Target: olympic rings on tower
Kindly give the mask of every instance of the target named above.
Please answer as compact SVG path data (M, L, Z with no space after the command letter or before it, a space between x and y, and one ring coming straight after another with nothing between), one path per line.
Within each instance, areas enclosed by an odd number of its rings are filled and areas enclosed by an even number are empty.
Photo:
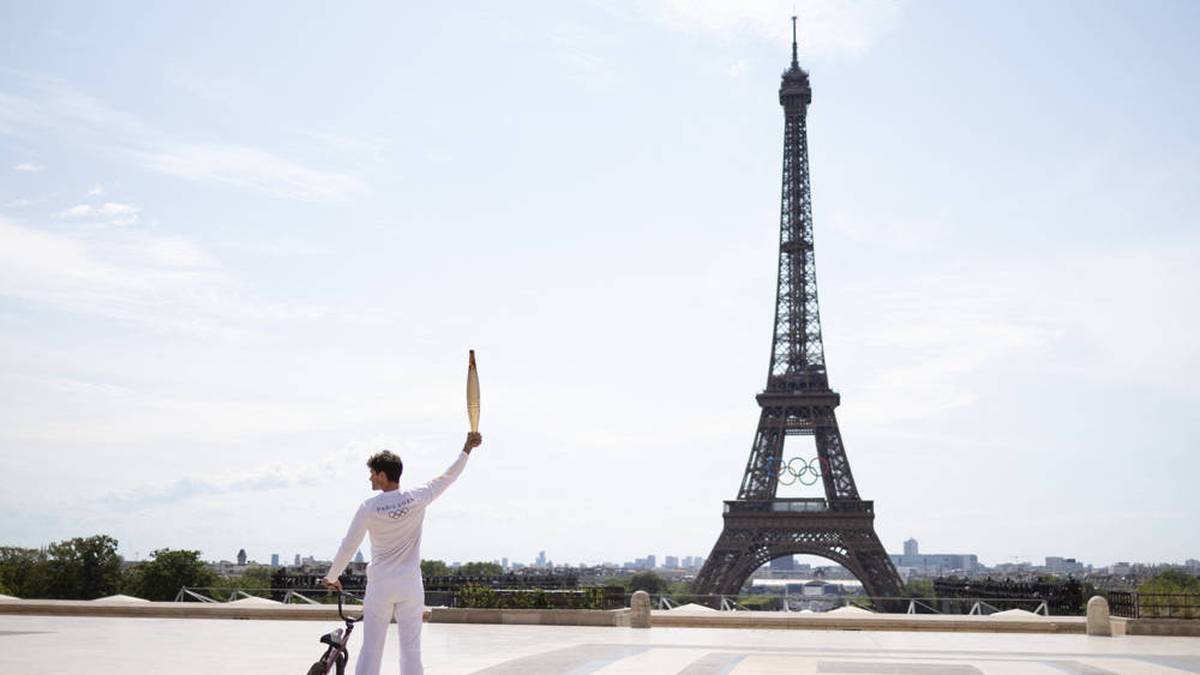
M797 482L805 486L813 486L820 478L821 474L819 458L815 457L808 461L800 457L795 457L784 464L781 459L775 463L774 471L780 484L786 486L792 485Z

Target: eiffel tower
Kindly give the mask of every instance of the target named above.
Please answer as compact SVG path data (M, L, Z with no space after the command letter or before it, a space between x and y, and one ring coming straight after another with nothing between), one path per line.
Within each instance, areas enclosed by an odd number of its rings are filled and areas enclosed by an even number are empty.
M795 29L793 16L792 62L783 74L779 95L785 118L779 260L774 332L766 389L755 397L762 412L737 499L725 502L723 530L695 583L696 593L736 594L754 570L776 557L798 554L816 555L842 564L862 582L869 597L898 596L901 581L874 529L873 503L859 497L834 413L841 397L829 387L821 335L814 257L812 210L806 132L806 113L812 97L808 74L798 65ZM814 436L818 461L783 460L784 440L791 435ZM798 480L815 484L818 476L823 483L825 498L777 499L778 486Z

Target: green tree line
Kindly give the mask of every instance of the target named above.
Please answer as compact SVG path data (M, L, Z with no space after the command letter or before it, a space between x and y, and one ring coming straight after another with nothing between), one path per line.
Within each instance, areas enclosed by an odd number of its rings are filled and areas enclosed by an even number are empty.
M499 576L504 574L504 569L498 564L491 562L469 562L452 569L443 560L422 560L420 564L422 577L434 577L457 576L480 577Z
M0 548L0 593L25 598L90 600L120 593L152 600L173 600L181 586L210 586L218 584L218 577L199 559L200 551L163 549L155 550L148 561L126 565L118 552L118 541L107 535L96 535L52 543L41 549L6 546ZM224 580L236 586L237 580Z

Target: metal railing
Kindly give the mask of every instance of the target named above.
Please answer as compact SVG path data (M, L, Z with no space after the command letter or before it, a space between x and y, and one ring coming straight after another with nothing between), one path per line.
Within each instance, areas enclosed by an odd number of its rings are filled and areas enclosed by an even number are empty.
M878 613L899 614L989 615L1017 608L1041 616L1050 616L1050 609L1046 600L1025 598L906 598L902 597L773 595L769 594L728 595L651 594L652 607L663 610L676 609L685 605L696 605L719 611L773 611L785 613L809 612L822 613L845 607L854 607ZM626 606L630 596L626 595Z
M521 608L540 609L616 609L628 605L622 587L593 587L569 589L492 588L484 586L466 586L452 591L439 590L425 591L424 603L428 607L489 607L505 609ZM285 604L304 604L321 605L336 602L336 593L322 589L197 587L180 587L175 597L174 602L227 603L250 598L261 598ZM348 600L360 602L365 590L349 588L345 595Z
M1143 618L1200 619L1200 594L1143 593L1136 591L1109 590L1102 593L1108 602L1110 611L1113 616L1136 619Z
M728 500L724 502L724 513L733 513L830 512L839 513L873 513L873 501L867 500L834 500L828 501L822 498L781 498L766 500Z
M670 610L685 605L697 605L719 611L774 611L784 613L825 612L844 607L857 607L878 613L895 614L988 615L1012 609L1021 609L1040 616L1050 616L1052 609L1046 600L1034 598L960 597L907 598L898 597L750 594L735 595L662 593L651 595L652 608ZM1112 616L1136 619L1143 618L1200 619L1200 594L1171 594L1111 590L1100 592L1107 599ZM197 587L181 587L175 597L175 602L227 603L254 597L270 599L287 604L321 605L335 602L336 596L330 592L315 589ZM535 594L548 598L546 605L566 608L583 606L567 596L581 595L589 589L573 590L543 590ZM457 593L446 591L426 591L426 606L469 607ZM501 598L500 606L523 606L522 598L535 592L528 589L496 590L491 592ZM606 608L629 606L631 594L609 589L602 601ZM348 601L361 603L362 589L351 589L347 594ZM508 603L510 594L518 601Z
M177 602L226 603L249 598L260 598L288 604L311 604L316 605L336 603L336 595L330 591L313 589L301 590L282 588L254 588L248 589L220 587L185 587L180 588L174 599ZM361 589L351 589L345 593L346 600L361 603Z

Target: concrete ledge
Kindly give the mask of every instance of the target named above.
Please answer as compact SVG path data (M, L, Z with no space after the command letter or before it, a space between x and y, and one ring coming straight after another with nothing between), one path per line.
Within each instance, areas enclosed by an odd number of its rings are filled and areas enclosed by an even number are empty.
M691 614L657 610L651 613L651 625L657 627L726 628L865 631L933 631L956 632L1086 634L1086 617L993 618L988 616L873 614L847 616L749 611ZM29 615L152 618L339 621L335 605L292 605L262 606L211 603L144 602L124 604L103 604L86 601L48 600L0 600L0 615ZM630 609L606 610L468 609L431 608L425 611L426 622L526 625L598 626L629 627ZM1113 635L1200 636L1200 621L1161 619L1124 620L1113 617ZM356 605L348 610L353 616L359 611Z
M22 615L151 618L278 620L340 621L335 605L284 605L272 606L213 603L142 602L123 604L105 604L86 601L52 600L20 600L16 601L0 601L0 614ZM426 622L451 623L478 623L587 626L628 626L629 609L605 611L596 610L480 609L426 608L424 618ZM347 615L357 616L360 610L358 606L347 607Z
M629 626L629 609L610 610L544 609L490 609L432 608L427 621L431 623L467 623L545 625L594 626Z
M1190 619L1131 619L1126 621L1125 632L1130 635L1200 637L1200 620Z
M902 631L982 632L991 633L1041 633L1084 634L1086 630L1086 617L1000 618L971 615L936 615L872 614L857 616L832 616L828 615L748 611L695 614L682 614L661 610L652 612L651 624L656 627L754 628L817 630Z
M15 615L83 616L106 617L248 619L261 620L309 620L320 621L339 620L336 605L303 605L251 606L226 603L156 602L143 602L124 604L105 604L86 601L29 599L16 601L0 601L0 614ZM358 615L357 605L347 609L350 615Z

